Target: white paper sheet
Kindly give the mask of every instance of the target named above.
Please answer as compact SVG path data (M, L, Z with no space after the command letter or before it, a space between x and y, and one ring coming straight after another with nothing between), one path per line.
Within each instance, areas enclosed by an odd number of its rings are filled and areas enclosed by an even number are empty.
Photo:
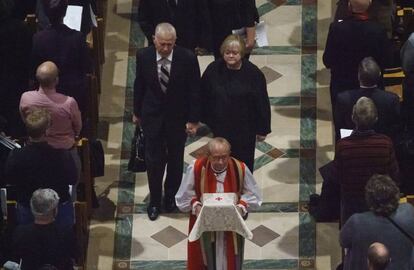
M267 30L267 29L266 25L264 21L262 21L256 24L256 38L255 36L257 46L259 47L268 46ZM246 30L243 26L243 28L237 29L232 30L232 34L236 34L246 39Z
M267 35L267 29L266 25L264 21L262 21L257 24L256 25L256 42L258 47L268 46L269 45Z
M64 18L63 23L70 28L75 30L80 31L81 28L82 14L83 7L81 6L68 5L65 17Z
M353 130L349 129L340 129L340 134L342 139L343 138L347 137L351 135Z

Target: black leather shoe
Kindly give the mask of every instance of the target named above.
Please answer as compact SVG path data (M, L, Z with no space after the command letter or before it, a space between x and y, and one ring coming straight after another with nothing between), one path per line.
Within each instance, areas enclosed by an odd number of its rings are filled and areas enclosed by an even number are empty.
M157 219L160 213L160 209L158 207L152 206L148 206L147 209L147 213L150 220L153 221Z
M176 206L175 200L174 199L170 200L172 199L168 199L164 200L164 207L165 211L169 213L174 211L177 207Z

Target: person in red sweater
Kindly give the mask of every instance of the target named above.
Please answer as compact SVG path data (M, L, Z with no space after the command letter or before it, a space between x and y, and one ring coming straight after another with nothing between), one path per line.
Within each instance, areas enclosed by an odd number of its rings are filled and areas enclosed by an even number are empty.
M364 189L367 182L370 177L375 174L385 174L390 176L395 182L399 183L399 170L397 161L395 155L393 144L391 139L385 135L376 133L372 128L377 120L378 116L374 102L369 97L360 97L353 108L352 119L355 124L355 128L350 136L340 139L335 147L335 159L320 169L321 174L324 179L321 195L318 201L315 196L311 194L310 203L310 212L317 219L329 219L336 216L340 208L340 220L343 225L352 214L363 212L368 210L364 197Z

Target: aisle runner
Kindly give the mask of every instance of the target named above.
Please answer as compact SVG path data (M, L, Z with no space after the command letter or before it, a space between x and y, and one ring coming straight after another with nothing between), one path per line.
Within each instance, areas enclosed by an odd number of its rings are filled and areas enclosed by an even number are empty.
M272 114L272 132L264 142L257 145L255 156L255 169L254 174L263 193L264 203L260 210L249 215L248 225L254 234L254 239L246 241L244 269L312 269L315 265L315 225L307 212L307 202L309 195L315 191L316 121L316 56L317 0L256 0L259 12L268 27L269 47L256 49L250 60L264 72L267 82ZM131 137L134 128L130 122L132 111L132 89L135 76L135 55L137 48L144 47L144 37L135 20L131 20L131 28L125 108L121 167L114 253L114 269L185 269L188 216L180 213L162 214L156 222L149 221L146 214L146 202L148 194L146 175L141 173L136 175L129 173L126 169ZM186 166L202 151L208 137L188 139L185 154ZM211 56L199 58L202 71L213 60ZM136 16L136 2L131 16Z

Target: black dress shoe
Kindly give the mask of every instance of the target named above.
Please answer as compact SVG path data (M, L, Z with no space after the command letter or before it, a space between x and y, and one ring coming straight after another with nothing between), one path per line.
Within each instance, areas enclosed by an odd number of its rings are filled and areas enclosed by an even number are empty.
M165 211L169 213L174 211L177 207L176 206L175 200L174 199L170 200L172 199L168 199L164 200L164 207Z
M157 219L160 213L160 211L159 207L152 206L148 206L147 209L147 213L150 220L153 221Z

